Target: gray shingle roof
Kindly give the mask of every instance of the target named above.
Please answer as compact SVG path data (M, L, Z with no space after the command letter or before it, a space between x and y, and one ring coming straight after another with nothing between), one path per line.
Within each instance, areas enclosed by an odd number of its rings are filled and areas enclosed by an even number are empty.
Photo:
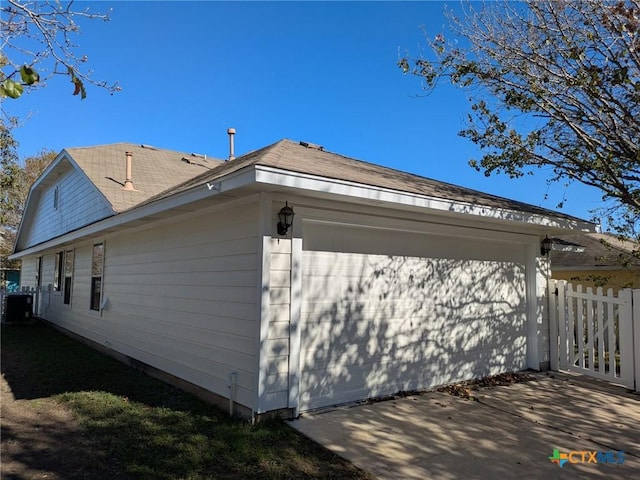
M550 254L552 268L557 267L584 269L595 267L604 267L621 268L625 266L640 270L640 259L632 254L634 249L638 249L638 245L628 241L620 240L616 236L609 234L588 233L584 234L565 235L553 238L554 248Z
M144 202L154 196L224 163L223 161L212 158L204 158L186 153L128 143L118 143L106 145L89 147L69 148L65 150L103 194L112 205L116 212L122 212ZM122 190L126 174L126 151L132 152L132 177L135 191L126 191Z
M213 169L165 191L148 201L152 201L167 197L205 183L214 181L224 176L252 165L261 165L328 178L349 181L361 184L455 201L466 202L470 204L525 212L534 214L545 215L576 220L576 218L557 212L501 197L458 186L347 157L342 155L304 146L299 143L284 139L271 145L239 157L232 161L224 162Z

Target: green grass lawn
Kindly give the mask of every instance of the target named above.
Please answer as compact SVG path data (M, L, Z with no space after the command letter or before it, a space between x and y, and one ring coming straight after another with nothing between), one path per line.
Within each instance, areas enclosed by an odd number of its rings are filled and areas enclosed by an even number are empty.
M77 342L44 325L14 327L2 326L2 372L17 399L37 402L42 398L50 399L71 409L89 442L86 450L76 454L91 455L95 468L95 478L104 478L98 472L109 472L109 478L162 479L199 479L212 478L235 479L286 479L291 478L372 479L369 475L311 441L281 421L272 421L253 426L244 421L229 418L227 413L190 395L128 367Z

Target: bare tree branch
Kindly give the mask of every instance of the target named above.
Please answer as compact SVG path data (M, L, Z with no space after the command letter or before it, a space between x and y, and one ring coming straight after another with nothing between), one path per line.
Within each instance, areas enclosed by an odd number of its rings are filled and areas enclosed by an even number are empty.
M443 79L473 92L467 127L459 133L476 143L484 152L482 159L470 161L472 166L488 175L501 172L516 177L540 168L551 168L553 181L570 180L598 188L603 192L603 201L613 200L615 207L608 205L606 211L615 213L614 223L634 234L640 212L640 41L640 0L619 0L591 1L527 0L519 2L505 0L478 4L465 3L460 17L448 10L451 34L442 32L427 40L430 50L416 57L404 56L397 62L404 72L419 76L428 92L432 92Z
M92 78L91 71L85 69L87 57L77 53L77 47L72 38L80 33L80 28L75 19L79 18L83 19L109 21L108 14L92 13L87 10L75 10L73 1L63 2L53 0L37 1L15 0L6 0L0 6L0 31L2 35L0 59L0 97L18 98L25 89L33 89L45 84L46 80L60 74L69 76L74 86L73 94L85 99L86 93L86 85L90 84L107 90L111 93L121 90L117 83L110 83Z

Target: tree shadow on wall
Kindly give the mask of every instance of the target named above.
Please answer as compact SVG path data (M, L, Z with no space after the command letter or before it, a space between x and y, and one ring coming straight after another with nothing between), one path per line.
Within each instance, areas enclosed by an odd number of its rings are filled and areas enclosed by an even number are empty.
M417 389L526 368L526 316L524 266L513 262L419 258L368 255L366 262L358 261L351 265L337 262L315 272L308 272L303 281L304 298L301 327L301 373L300 386L303 408L312 408Z

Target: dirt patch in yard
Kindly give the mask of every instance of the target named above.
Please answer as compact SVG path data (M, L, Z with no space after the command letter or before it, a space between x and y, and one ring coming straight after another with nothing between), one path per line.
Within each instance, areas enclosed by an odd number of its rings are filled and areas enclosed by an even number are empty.
M0 380L1 398L1 437L2 459L0 470L3 479L34 479L61 480L73 478L115 478L111 475L95 477L95 463L99 454L92 446L68 409L52 399L26 400L15 400L3 375Z
M50 398L42 398L17 401L3 373L0 377L0 412L1 448L0 477L5 480L32 479L63 480L77 478L108 479L115 478L127 478L118 475L106 468L102 473L96 474L96 464L105 464L98 449L85 434L72 413L67 407ZM10 364L12 368L12 379L26 376L27 372L20 372L19 363L7 358L8 352L3 352L3 367Z

